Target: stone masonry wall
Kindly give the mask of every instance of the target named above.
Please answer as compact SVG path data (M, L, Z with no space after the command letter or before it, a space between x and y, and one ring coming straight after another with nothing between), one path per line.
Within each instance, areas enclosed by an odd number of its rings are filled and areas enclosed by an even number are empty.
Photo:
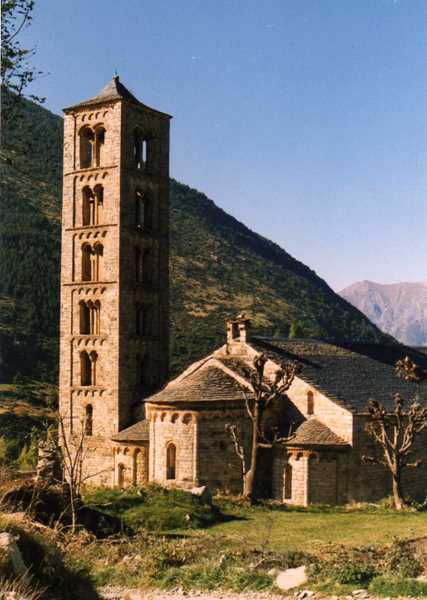
M125 487L132 486L140 486L148 482L148 455L149 449L148 442L142 442L138 443L115 443L113 450L113 467L114 475L113 482L115 486Z
M85 463L85 475L89 476L92 483L112 484L112 455L109 438L119 428L118 397L119 365L118 360L118 271L114 257L119 254L118 215L120 200L121 107L120 103L105 105L101 108L81 108L66 114L64 122L64 171L62 233L61 278L60 367L60 383L59 387L60 411L67 429L78 429L85 418L85 408L90 403L93 408L93 439L89 440ZM79 130L86 125L106 128L105 141L100 165L81 169ZM83 201L83 188L87 187L93 190L98 184L104 188L102 207L98 225L86 226L82 225ZM100 302L100 328L97 334L80 334L79 302ZM94 248L95 244L102 245L98 276L89 281L82 281L82 248L85 243ZM96 353L96 378L92 385L81 386L80 359L81 352Z
M169 131L169 117L151 109L119 100L92 106L80 106L66 110L64 122L64 167L61 273L60 372L59 392L61 413L68 434L80 426L86 415L87 406L92 406L93 422L85 465L87 472L99 474L91 477L93 483L109 484L113 482L113 455L110 437L131 423L133 409L143 396L166 380L168 368L168 277L169 225L168 221ZM80 133L87 126L94 132L105 130L99 161L93 159L91 165L82 165L80 158ZM153 220L150 228L137 229L135 218L135 187L150 195L153 211ZM96 303L99 308L100 327L88 333L82 333L80 326L80 302ZM136 281L135 248L152 250L152 282ZM136 165L134 153L134 133L136 127L149 143L150 152L144 165ZM138 335L136 331L136 310L139 303L151 305L149 335ZM81 352L95 358L96 376L88 386L81 378ZM98 218L84 225L84 198L88 191L93 195L97 194ZM97 260L93 254L90 259L98 264L98 269L93 269L89 282L83 270L82 253L85 245L97 251Z
M154 481L160 484L186 488L190 488L194 486L197 479L196 470L196 455L195 446L197 438L197 423L194 414L187 411L168 410L158 411L149 409L148 413L150 422L150 446L149 475L150 481ZM176 448L176 475L174 479L167 479L167 449L169 444L174 444Z
M344 440L351 444L353 440L353 416L350 411L340 406L328 398L318 390L301 379L297 377L293 383L287 394L293 405L292 412L295 406L305 420L309 416L307 411L308 403L308 394L310 391L313 395L313 416L325 425Z
M224 411L206 414L202 414L198 426L198 481L200 485L207 485L211 491L224 491L236 494L242 492L242 477L240 460L236 454L233 443L225 428L227 423L237 424L243 432L246 448L248 452L248 440L249 420L243 416L243 411L239 411L235 414L228 414Z
M384 465L367 464L362 461L362 455L377 456L381 454L380 448L366 432L365 425L368 417L362 416L355 417L355 450L351 466L350 479L350 499L356 501L367 501L374 502L391 495L392 490L391 476ZM403 489L411 497L421 502L427 497L427 432L423 431L414 447L414 453L409 457L410 461L420 458L422 462L418 468L404 470Z

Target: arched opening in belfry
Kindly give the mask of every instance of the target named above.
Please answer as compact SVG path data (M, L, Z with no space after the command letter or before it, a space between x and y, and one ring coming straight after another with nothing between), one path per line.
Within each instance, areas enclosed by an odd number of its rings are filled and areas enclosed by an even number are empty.
M79 333L83 335L98 335L100 332L100 313L101 305L98 299L94 302L90 301L86 302L82 300L79 304Z
M144 229L144 196L140 190L135 190L135 224L138 229Z
M102 126L98 126L95 131L95 157L96 166L101 166L103 163L103 158L105 139L105 128Z
M291 464L287 463L285 468L284 485L284 500L288 500L292 499L292 490L293 484L292 480L293 476L293 469Z
M92 281L92 247L88 244L84 244L82 247L82 253L81 276L81 281Z
M96 281L100 281L102 277L102 269L103 251L103 247L101 243L97 242L94 246L93 254L92 271L92 280Z
M152 307L149 305L140 305L136 307L135 319L136 321L135 323L136 335L149 336L153 334L152 319Z
M97 184L94 188L94 208L93 225L100 225L103 221L104 196L104 189L101 184Z
M91 385L96 385L97 383L97 364L98 356L96 351L92 351L89 356L91 365Z
M176 479L176 446L172 443L168 443L166 451L166 480L172 480Z
M84 127L79 131L80 143L80 168L88 168L92 166L93 157L94 135L93 130L89 127Z
M88 353L84 351L80 353L80 372L81 386L89 386L93 385L92 380L92 363Z
M149 144L148 140L144 136L140 129L135 129L133 135L133 139L134 147L133 151L134 155L135 167L140 170L144 169L147 163L149 156Z
M84 422L85 430L85 435L88 436L92 436L93 434L93 406L90 404L88 404L85 409L85 424Z
M101 328L101 304L99 300L97 300L92 304L91 327L91 333L95 335L99 335Z
M82 191L82 225L86 226L95 225L95 205L94 196L89 186L85 186Z
M91 334L90 319L90 309L88 303L81 301L79 304L80 311L79 309L79 333L83 335Z

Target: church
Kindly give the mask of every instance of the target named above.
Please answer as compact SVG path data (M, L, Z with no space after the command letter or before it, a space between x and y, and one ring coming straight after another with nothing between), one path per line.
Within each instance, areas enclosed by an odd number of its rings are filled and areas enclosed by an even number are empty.
M88 484L124 487L152 482L189 489L206 484L211 491L239 493L242 487L241 467L226 425L238 423L247 446L249 423L244 398L252 393L246 370L260 352L267 356L266 372L271 378L283 363L297 360L302 367L285 396L274 404L268 416L271 426L289 437L287 443L261 452L255 484L259 495L294 504L336 504L354 501L376 501L391 493L391 481L383 466L363 464L362 457L375 451L365 430L367 400L375 398L391 410L394 392L411 399L416 391L415 385L396 378L394 363L408 353L414 362L427 368L427 356L400 346L383 346L304 340L273 339L252 335L249 320L242 315L229 321L224 328L224 344L168 383L169 325L169 255L169 178L170 116L139 101L115 76L98 95L64 110L64 171L63 184L59 406L66 437L84 431L85 457L83 466ZM417 450L424 463L406 474L405 488L419 501L425 499L427 487L427 430Z

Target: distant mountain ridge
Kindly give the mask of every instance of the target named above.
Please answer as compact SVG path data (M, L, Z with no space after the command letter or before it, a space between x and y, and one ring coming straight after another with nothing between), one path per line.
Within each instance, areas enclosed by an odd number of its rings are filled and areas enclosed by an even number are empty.
M356 282L340 292L341 296L347 300L362 312L383 331L393 336L401 342L408 345L426 347L427 343L427 280L418 282L407 282L388 284L381 284L369 281Z

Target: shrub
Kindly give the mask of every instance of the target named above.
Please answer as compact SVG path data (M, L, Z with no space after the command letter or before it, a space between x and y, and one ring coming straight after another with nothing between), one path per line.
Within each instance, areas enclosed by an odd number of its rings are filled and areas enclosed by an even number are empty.
M406 542L400 541L395 541L391 547L386 551L384 569L385 573L403 578L414 578L422 573L422 567L411 549Z
M358 585L367 584L377 573L373 565L378 563L379 555L373 548L366 548L362 549L340 547L330 553L326 559L313 562L309 567L309 575L316 581L331 581L340 584L354 584Z
M427 595L427 583L419 581L407 579L395 579L384 576L378 576L372 580L368 588L370 593L377 595L393 597L407 596L412 597L420 597L425 598Z
M28 567L29 579L17 579L6 561L2 560L2 585L11 587L18 586L30 585L32 590L44 589L43 595L35 595L33 599L41 597L45 600L93 600L97 597L87 573L83 569L64 564L62 555L55 542L53 533L48 533L49 537L6 518L0 518L0 528L13 534L17 539L17 544L21 552L24 563Z
M122 518L125 525L133 530L144 528L150 531L168 531L180 529L193 529L206 527L220 520L222 516L219 510L209 504L202 503L200 499L185 491L176 489L168 489L155 485L150 485L140 490L135 489L125 490L99 489L86 495L84 500L87 505L97 508L113 516Z

